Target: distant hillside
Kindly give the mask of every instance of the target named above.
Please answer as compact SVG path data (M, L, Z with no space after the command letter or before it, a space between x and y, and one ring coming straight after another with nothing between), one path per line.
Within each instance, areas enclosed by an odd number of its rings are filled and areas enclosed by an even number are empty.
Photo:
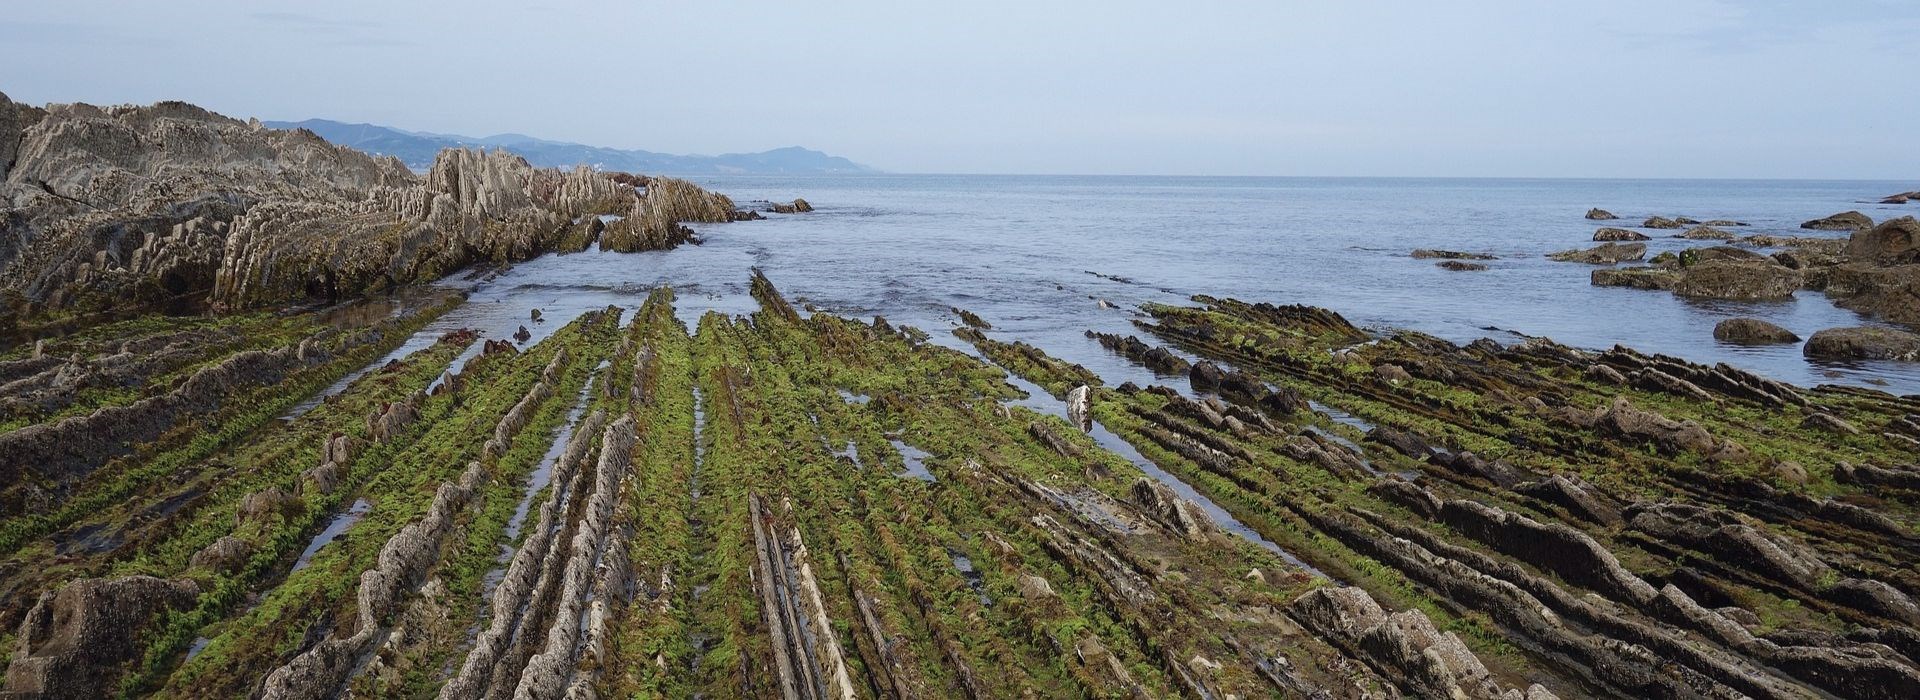
M481 138L407 131L379 125L344 123L319 118L296 122L267 121L266 126L278 129L307 128L332 143L376 154L396 156L416 171L430 167L436 154L445 147L498 147L519 155L538 167L570 167L581 163L604 169L648 173L682 174L767 173L816 174L875 172L871 168L837 156L795 146L754 153L725 154L716 156L677 155L638 150L624 150L545 140L518 134L503 134Z

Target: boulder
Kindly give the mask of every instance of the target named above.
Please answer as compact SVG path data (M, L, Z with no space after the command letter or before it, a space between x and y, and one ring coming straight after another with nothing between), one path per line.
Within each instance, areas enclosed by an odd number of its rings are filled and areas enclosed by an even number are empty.
M1437 629L1426 615L1414 609L1390 614L1360 588L1328 586L1304 593L1287 606L1288 614L1315 635L1357 653L1414 697L1453 698L1553 698L1552 694L1536 684L1524 691L1502 687L1478 658L1454 633Z
M1596 230L1592 238L1593 241L1609 242L1626 241L1645 241L1651 239L1647 235L1627 229L1612 227L1603 227Z
M1656 413L1634 408L1625 397L1616 397L1613 404L1592 414L1573 409L1566 409L1569 421L1590 427L1601 434L1630 441L1648 443L1668 453L1693 452L1716 461L1737 461L1748 456L1747 448L1737 443L1717 439L1697 423L1690 420L1676 421Z
M1868 262L1886 265L1920 263L1920 221L1911 216L1906 216L1888 220L1870 229L1853 233L1845 248L1845 255L1854 262Z
M236 514L236 525L244 525L251 522L268 522L275 518L280 517L294 510L299 503L298 499L275 486L244 496Z
M1075 426L1080 428L1083 432L1091 430L1092 420L1090 413L1090 387L1083 384L1073 388L1068 392L1066 401L1068 418Z
M1642 228L1659 229L1678 229L1682 228L1686 225L1676 220L1658 216L1654 216L1645 220L1641 226Z
M253 553L253 546L245 540L235 536L229 535L222 537L193 555L190 561L191 566L228 574L234 573L243 568Z
M1915 299L1920 299L1920 264L1882 266L1869 263L1847 263L1823 270L1821 289L1842 307L1869 314L1883 320L1920 327L1920 303L1915 303Z
M1857 211L1848 211L1821 218L1804 222L1799 226L1804 229L1836 231L1856 231L1870 228L1874 225L1872 219Z
M1473 263L1454 260L1446 260L1436 263L1436 266L1444 270L1460 272L1467 271L1484 271L1488 269L1488 266L1478 263Z
M1701 224L1702 226L1717 227L1744 227L1750 225L1746 223L1732 220L1720 219L1716 219L1707 221Z
M1886 328L1872 327L1842 327L1815 332L1802 349L1806 357L1825 360L1881 360L1920 361L1920 334Z
M1672 291L1677 294L1690 297L1732 300L1776 300L1789 299L1800 288L1802 279L1799 272L1771 262L1744 262L1716 261L1690 265Z
M1135 503L1145 512L1173 531L1192 539L1203 541L1212 533L1218 531L1215 523L1192 502L1179 497L1168 486L1158 481L1143 477L1132 483L1131 492Z
M1721 321L1714 327L1713 336L1716 340L1731 343L1753 345L1790 343L1799 342L1801 338L1785 328L1763 320L1751 318L1734 318Z
M1598 208L1592 208L1585 214L1585 218L1589 220L1615 220L1620 217L1606 210Z
M1636 261L1644 259L1647 246L1643 243L1613 243L1609 242L1586 250L1569 250L1550 254L1546 257L1557 261L1596 264L1612 264L1624 261Z
M1397 385L1412 381L1413 377L1403 368L1397 365L1389 363L1382 363L1372 368L1375 376L1388 383Z

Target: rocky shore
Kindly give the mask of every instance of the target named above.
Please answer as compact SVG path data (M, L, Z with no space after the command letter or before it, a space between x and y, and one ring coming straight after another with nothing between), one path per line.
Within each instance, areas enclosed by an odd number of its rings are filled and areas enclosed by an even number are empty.
M331 145L307 130L276 131L174 101L147 106L21 105L0 96L0 195L6 235L0 237L0 332L69 327L147 311L245 310L308 300L336 301L432 281L475 263L507 264L547 253L583 250L591 245L623 252L669 249L692 239L685 222L722 222L759 216L685 181L624 173L533 168L522 158L500 151L448 149L423 176L391 159Z
M1020 320L953 306L953 327L927 329L795 308L767 276L753 273L747 310L684 317L672 288L652 288L635 308L511 308L514 341L441 325L467 298L427 284L459 269L581 250L648 251L696 241L688 225L809 212L806 200L748 205L665 176L539 169L503 154L448 150L424 176L297 132L277 132L182 105L31 108L0 101L9 329L34 338L0 345L0 623L12 646L0 695L9 698L1183 697L1194 698L1908 698L1920 683L1920 398L1861 388L1792 386L1738 369L1616 347L1589 351L1542 339L1457 344L1419 333L1357 327L1336 311L1291 302L1206 296L1134 309L1132 332L1074 331L1037 346L1011 337ZM1895 321L1917 229L1906 217L1814 241L1745 238L1650 260L1636 236L1608 233L1564 258L1600 266L1594 280L1716 298L1765 299L1815 287ZM1808 333L1809 355L1895 359L1920 357L1913 334L1874 326ZM1738 318L1712 330L1727 343L1802 343L1796 330ZM1660 216L1641 227L1716 241L1741 223ZM1422 249L1413 255L1462 272L1507 263L1485 253ZM1109 352L1125 383L1061 358Z
M1740 371L1622 349L1586 352L1543 340L1458 346L1415 333L1368 332L1323 309L1197 297L1193 306L1147 306L1137 336L1088 335L1087 341L1152 370L1156 385L1113 384L1036 346L996 339L992 320L968 312L955 333L976 355L945 348L917 329L795 311L766 278L753 280L758 312L682 325L664 288L629 317L617 308L585 314L524 351L456 333L361 378L308 414L241 429L226 409L93 467L92 477L18 502L0 522L0 621L19 631L5 691L20 697L59 697L65 687L167 697L437 694L441 697L1114 695L1368 697L1901 697L1920 680L1920 585L1910 564L1920 545L1920 400L1867 390L1791 387ZM154 328L125 321L40 347L42 356L143 344ZM172 336L216 337L207 318Z
M1551 254L1553 260L1611 266L1591 272L1592 285L1663 291L1694 299L1745 301L1776 301L1790 299L1798 290L1821 291L1837 305L1892 324L1920 329L1920 222L1912 216L1893 217L1877 223L1855 210L1803 222L1801 229L1847 233L1845 238L1827 236L1735 235L1715 225L1745 225L1728 221L1713 221L1678 234L1679 238L1723 243L1655 255L1645 265L1620 267L1615 264L1645 259L1646 244L1614 242L1652 240L1647 234L1618 227L1600 227L1592 239L1605 242L1595 248ZM1848 342L1808 343L1806 356L1822 359L1914 359L1911 349L1920 336L1899 328L1824 329L1830 338L1846 337ZM1665 217L1654 217L1641 226L1649 229L1672 228Z

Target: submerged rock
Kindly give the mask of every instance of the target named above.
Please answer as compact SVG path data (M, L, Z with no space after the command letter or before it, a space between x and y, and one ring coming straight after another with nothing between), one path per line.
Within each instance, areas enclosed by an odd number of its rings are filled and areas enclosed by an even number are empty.
M1550 254L1546 257L1556 261L1592 264L1612 264L1625 261L1635 261L1644 259L1646 252L1646 245L1642 243L1605 243L1599 246L1584 250L1569 250Z
M1488 269L1488 266L1478 263L1473 263L1454 260L1446 260L1436 263L1436 266L1444 270L1460 272L1465 271L1484 271Z
M1678 229L1682 228L1687 224L1677 220L1659 216L1654 216L1645 220L1641 226L1642 228L1659 229Z
M1603 227L1596 230L1592 238L1593 241L1613 242L1618 241L1645 241L1651 239L1647 235L1627 229L1611 227Z
M1750 318L1734 318L1721 321L1714 327L1713 334L1714 338L1726 342L1745 344L1775 344L1799 342L1801 338L1785 328L1763 320Z
M1888 360L1911 361L1920 360L1920 334L1879 327L1843 327L1823 330L1815 333L1806 343L1803 353L1810 358L1832 360Z
M1472 260L1493 260L1498 258L1490 254L1431 249L1417 249L1411 252L1411 257L1418 259Z
M1677 235L1678 238L1693 240L1721 240L1728 241L1733 240L1735 234L1710 226L1702 225L1695 227Z

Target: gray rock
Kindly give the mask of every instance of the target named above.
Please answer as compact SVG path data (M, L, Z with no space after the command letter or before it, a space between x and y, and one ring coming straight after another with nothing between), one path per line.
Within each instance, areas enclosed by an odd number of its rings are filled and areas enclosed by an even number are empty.
M1872 327L1844 327L1823 330L1815 333L1807 342L1802 350L1808 358L1831 360L1887 360L1910 361L1920 360L1920 334L1886 328Z
M1874 225L1872 219L1857 211L1848 211L1821 218L1804 222L1799 226L1804 229L1838 231L1856 231L1870 228Z
M1688 266L1672 290L1677 294L1690 297L1733 300L1774 300L1789 299L1801 286L1802 278L1799 272L1771 262L1747 262L1711 261Z
M12 660L7 669L2 696L23 698L80 699L112 696L120 667L140 657L140 637L166 611L191 606L199 596L199 586L191 580L167 580L144 576L132 576L113 579L80 579L42 595L21 623Z
M1845 250L1846 256L1855 262L1868 262L1883 265L1896 265L1920 262L1920 221L1911 216L1906 216L1888 220L1870 229L1856 232L1851 236Z

